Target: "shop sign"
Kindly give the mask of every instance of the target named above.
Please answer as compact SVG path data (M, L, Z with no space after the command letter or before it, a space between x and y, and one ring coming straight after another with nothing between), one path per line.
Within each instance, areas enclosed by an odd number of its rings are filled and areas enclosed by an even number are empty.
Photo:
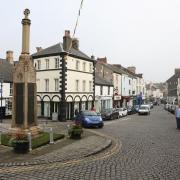
M121 100L121 96L114 96L114 100Z

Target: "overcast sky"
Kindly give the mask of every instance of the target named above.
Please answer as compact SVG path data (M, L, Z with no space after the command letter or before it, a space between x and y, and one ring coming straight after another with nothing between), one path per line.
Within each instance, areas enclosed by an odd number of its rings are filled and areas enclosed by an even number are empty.
M161 81L165 81L174 74L174 68L180 68L180 0L95 0L84 0L83 6L76 33L76 37L80 40L80 49L89 56L94 55L97 57L107 57L109 63L116 63L126 66L136 66L137 73L143 73L145 80L149 80L157 82ZM31 28L30 43L31 53L35 52L37 46L48 47L62 41L65 28L73 32L81 0L40 0L36 1L28 0L7 0L1 2L0 9L0 58L5 58L6 50L13 50L15 59L17 61L21 50L21 32L22 34L21 20L23 17L23 10L28 7L31 11L30 18L32 23Z

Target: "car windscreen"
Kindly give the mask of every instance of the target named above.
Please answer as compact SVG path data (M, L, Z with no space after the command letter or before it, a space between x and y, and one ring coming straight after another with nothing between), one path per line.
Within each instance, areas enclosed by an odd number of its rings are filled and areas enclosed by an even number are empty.
M97 116L97 113L93 111L84 111L83 114L85 116Z
M116 110L120 111L123 111L123 108L119 108Z
M145 110L150 109L148 107L142 106L139 108Z

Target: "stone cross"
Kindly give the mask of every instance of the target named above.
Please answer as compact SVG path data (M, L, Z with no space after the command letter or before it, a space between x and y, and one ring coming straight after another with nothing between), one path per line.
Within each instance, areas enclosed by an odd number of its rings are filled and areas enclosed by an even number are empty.
M25 19L28 19L28 15L30 14L30 10L29 9L25 9L24 11Z

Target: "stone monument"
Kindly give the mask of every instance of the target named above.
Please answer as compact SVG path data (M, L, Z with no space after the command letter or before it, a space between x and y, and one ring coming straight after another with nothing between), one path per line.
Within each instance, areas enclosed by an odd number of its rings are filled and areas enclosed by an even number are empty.
M34 135L38 134L40 129L37 125L36 108L37 103L36 100L36 71L33 65L33 62L31 57L29 54L29 46L30 32L30 28L31 20L27 17L30 13L29 9L25 9L24 12L25 17L22 20L22 50L21 54L19 58L19 61L15 67L15 69L13 75L13 107L12 122L11 129L12 133L17 133L15 132L20 131L23 133L31 132Z

